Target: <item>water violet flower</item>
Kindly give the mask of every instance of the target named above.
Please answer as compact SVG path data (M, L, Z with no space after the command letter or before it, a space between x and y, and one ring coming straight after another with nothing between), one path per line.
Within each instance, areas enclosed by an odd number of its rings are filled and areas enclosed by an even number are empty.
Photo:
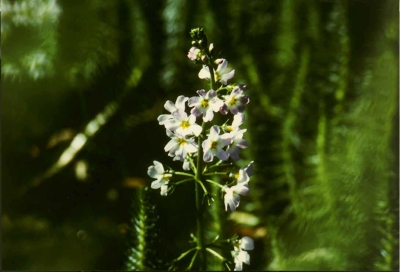
M179 109L185 110L185 103L188 99L189 98L182 95L179 95L177 99L175 104L171 101L169 100L164 104L164 108L171 113L172 113ZM163 114L159 116L158 116L157 120L158 120L160 125L165 125L165 123L169 120L173 119L173 116L170 114Z
M244 183L238 183L237 185L230 187L225 186L224 190L225 192L224 201L225 205L225 209L227 212L228 205L232 212L236 210L236 209L239 205L240 201L240 194L243 195L247 195L249 191L248 185L248 181Z
M177 157L181 160L185 159L188 153L192 153L197 152L198 149L194 139L190 138L186 138L182 135L176 132L177 133L172 133L171 131L167 129L166 132L168 137L172 138L171 139L167 144L164 149L167 153L169 150L169 156L173 157Z
M221 111L224 115L225 114L229 111L233 114L235 115L240 112L243 112L245 109L245 105L249 103L250 100L248 96L243 94L243 87L241 86L236 86L229 95L224 95L225 103Z
M160 162L156 161L153 161L154 165L149 167L147 172L149 176L156 179L156 180L152 182L151 187L151 188L156 189L158 189L164 185L167 185L169 181L172 176L173 175L165 171L163 166Z
M210 90L206 93L204 89L196 91L200 96L191 97L188 102L189 107L195 107L191 110L191 114L197 117L203 114L203 121L206 122L213 120L214 115L213 111L216 112L220 111L221 107L224 105L223 101L218 98L217 94L214 90Z
M220 131L219 127L215 125L210 128L210 133L208 137L205 141L203 141L202 145L204 153L203 156L203 160L206 162L211 162L215 156L224 161L228 159L228 153L224 150L222 148L230 144L231 142L230 134L226 133L222 135L219 135Z
M225 59L218 59L215 61L219 64L216 71L215 69L214 72L214 77L216 82L218 81L226 85L228 80L234 77L235 70L229 71L231 72L226 72L226 70L228 63ZM210 68L205 65L203 65L203 67L200 71L198 75L200 79L205 79L210 80L211 75L210 72Z
M234 258L235 266L234 271L242 271L243 269L243 263L250 264L250 256L247 251L231 251L231 253Z
M195 123L196 119L197 118L193 115L187 116L187 113L182 109L178 109L172 113L172 119L166 120L165 125L166 129L171 130L169 131L175 132L184 136L191 134L193 134L197 136L201 133L202 129L203 128L199 125Z

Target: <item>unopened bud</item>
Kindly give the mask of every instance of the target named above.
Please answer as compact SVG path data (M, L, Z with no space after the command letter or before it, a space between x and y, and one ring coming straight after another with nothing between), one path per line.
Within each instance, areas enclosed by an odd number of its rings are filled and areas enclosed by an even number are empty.
M221 59L217 59L215 60L215 64L219 64L223 62L224 59L220 58Z

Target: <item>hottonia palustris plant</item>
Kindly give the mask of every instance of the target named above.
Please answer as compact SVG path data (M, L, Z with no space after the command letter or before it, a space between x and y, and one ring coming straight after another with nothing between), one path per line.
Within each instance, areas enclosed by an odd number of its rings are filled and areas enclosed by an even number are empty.
M167 135L170 139L164 149L173 160L183 162L183 172L175 171L173 169L165 170L163 165L156 160L148 169L148 175L156 180L152 182L151 189L161 189L161 195L166 196L172 193L177 185L187 182L194 182L196 194L197 222L197 236L192 235L196 246L184 253L174 261L174 264L186 256L192 253L192 259L188 268L190 270L198 256L201 270L207 270L206 254L209 254L221 260L230 271L234 262L234 270L238 271L243 269L243 263L250 264L250 256L246 250L252 250L254 247L252 238L244 237L240 239L235 235L231 239L223 240L205 241L204 226L204 210L207 206L203 204L203 199L208 198L208 206L213 199L211 194L207 191L207 186L218 186L224 194L225 210L235 211L239 204L241 195L247 195L249 191L249 178L253 173L253 162L239 169L234 164L239 158L240 150L248 147L248 142L242 138L247 130L240 128L244 121L244 110L249 101L248 96L244 93L246 86L226 83L234 77L234 70L227 72L228 61L222 58L214 59L213 54L213 44L208 45L207 39L202 28L191 29L192 45L188 54L189 59L203 66L198 75L198 77L210 81L210 89L207 91L203 89L197 91L198 96L189 98L182 95L177 98L175 103L167 101L163 107L171 114L163 114L158 117L159 124L165 126ZM228 259L211 248L216 245L220 246L224 245L234 247ZM219 113L227 119L223 124L216 124L215 113ZM186 111L186 102L190 110L190 115ZM218 180L226 180L226 184L220 184ZM173 181L180 176L185 177L181 180ZM219 175L219 179L212 178ZM201 121L201 125L195 122Z

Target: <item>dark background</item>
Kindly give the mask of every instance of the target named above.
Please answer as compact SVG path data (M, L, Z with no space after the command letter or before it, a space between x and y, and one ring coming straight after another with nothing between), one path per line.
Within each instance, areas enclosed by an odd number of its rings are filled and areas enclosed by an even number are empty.
M146 173L153 160L173 165L163 149L168 140L164 128L156 122L166 100L175 101L178 95L193 96L196 90L207 87L207 83L196 78L200 67L185 57L191 45L190 28L202 26L216 50L236 71L233 82L247 84L251 101L246 110L246 139L251 143L239 165L254 160L256 172L250 183L250 194L242 200L235 217L222 210L222 203L213 210L221 237L228 237L234 233L253 237L257 246L251 253L251 266L244 269L263 270L398 270L398 164L398 93L399 5L397 0L356 0L340 1L316 0L248 1L176 0L155 1L139 0L53 0L2 1L2 98L2 268L9 270L39 270L124 269L130 247L136 247L135 234L128 236L130 218L138 214L141 185L152 183ZM165 269L170 261L189 248L190 233L195 233L195 205L192 184L183 184L169 197L161 197L158 190L146 193L159 218L154 252L160 260L157 269ZM81 148L72 149L71 161L59 160L78 133L85 133L87 140Z

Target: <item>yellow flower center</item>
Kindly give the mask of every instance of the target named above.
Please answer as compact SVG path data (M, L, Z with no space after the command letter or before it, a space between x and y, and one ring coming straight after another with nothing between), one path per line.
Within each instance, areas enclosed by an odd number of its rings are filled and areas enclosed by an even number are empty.
M178 144L183 146L184 144L185 146L186 142L184 138L179 138L178 143Z
M239 177L239 173L237 173L234 175L235 179L238 179Z
M218 72L214 72L214 77L216 82L220 80L221 78L221 77Z
M171 174L165 173L163 175L163 179L166 180L168 180L171 176Z
M236 98L234 97L232 97L228 103L229 106L231 106L235 104L236 102Z
M233 131L233 127L231 126L227 126L226 129L226 131L230 132Z
M208 107L209 104L208 100L202 100L201 102L201 106L205 108Z
M215 149L217 147L218 143L217 141L212 141L210 147L211 149Z
M188 121L182 121L180 125L183 129L186 129L190 127L190 125Z

